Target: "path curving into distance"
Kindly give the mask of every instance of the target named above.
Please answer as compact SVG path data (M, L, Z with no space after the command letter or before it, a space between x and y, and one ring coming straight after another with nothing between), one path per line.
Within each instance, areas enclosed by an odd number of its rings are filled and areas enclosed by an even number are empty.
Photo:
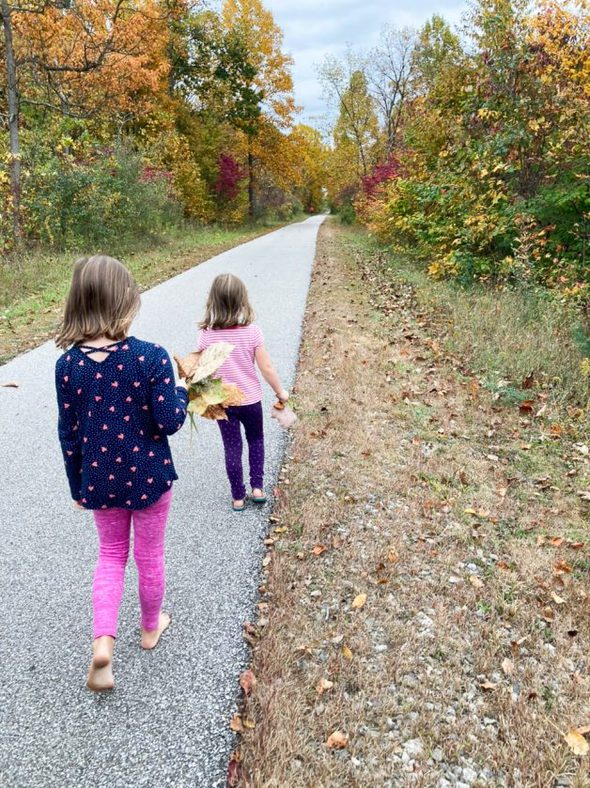
M96 538L91 514L72 510L57 437L53 371L58 352L51 342L0 366L0 380L20 382L19 389L0 388L0 784L5 788L67 788L212 787L225 785L227 762L234 740L228 724L236 704L239 674L248 657L242 634L243 622L253 618L269 506L236 516L229 509L230 497L217 425L200 420L198 433L191 442L188 425L171 440L179 480L176 484L167 540L167 607L173 615L171 628L153 654L140 651L135 566L129 562L114 665L117 688L111 695L96 696L83 687L91 648L91 585L96 553ZM190 352L196 345L196 327L211 280L220 272L234 272L246 282L271 355L287 387L293 382L317 235L323 216L288 226L230 250L142 294L142 309L131 333L163 344L171 354ZM273 397L265 386L267 488L271 489L281 461L286 438L268 416Z

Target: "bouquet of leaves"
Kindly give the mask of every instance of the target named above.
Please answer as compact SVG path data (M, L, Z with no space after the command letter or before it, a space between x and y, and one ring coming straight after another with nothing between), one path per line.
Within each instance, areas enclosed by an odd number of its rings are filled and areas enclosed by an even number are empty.
M179 376L186 380L188 388L188 412L192 427L196 427L195 416L200 416L207 419L218 420L227 420L226 408L243 404L245 397L241 390L233 384L227 384L213 375L229 356L234 347L231 343L219 342L200 352L193 352L184 358L174 357L178 367Z

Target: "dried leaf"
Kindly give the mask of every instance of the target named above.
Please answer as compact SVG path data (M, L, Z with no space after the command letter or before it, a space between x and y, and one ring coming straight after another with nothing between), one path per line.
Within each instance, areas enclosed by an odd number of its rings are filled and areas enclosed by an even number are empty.
M312 550L312 552L315 556L319 556L323 553L327 551L327 549L325 545L321 544L316 544Z
M325 691L329 690L334 686L332 681L322 677L316 686L316 692L321 696Z
M272 560L272 555L271 553L267 553L262 562L262 566L267 568L270 564Z
M565 604L566 600L554 592L552 592L551 596L556 605L560 605Z
M241 406L245 399L245 395L236 385L223 383L222 386L226 396L223 403L225 407L230 407Z
M242 733L244 729L243 726L241 715L235 713L232 718L229 725L231 730L237 733Z
M543 619L549 622L553 621L555 615L553 609L549 606L545 606L542 611L541 615L542 615Z
M10 381L6 382L0 383L0 387L17 388L18 388L20 384L14 381Z
M243 725L245 729L254 729L256 726L256 722L248 718L247 718L243 720Z
M533 410L534 402L533 400L523 400L519 406L519 410L522 415L526 415L530 414Z
M562 537L553 537L548 540L548 543L555 547L561 547L565 541L566 540Z
M220 404L212 404L207 407L205 411L201 414L203 418L213 420L227 420L227 415L224 406Z
M179 376L184 379L190 378L196 369L202 352L194 352L182 358L175 354L173 358L177 365Z
M498 684L496 683L491 682L487 680L479 683L479 685L482 690L487 691L493 691L497 689Z
M399 560L399 556L396 549L394 547L390 547L388 551L387 558L387 560L391 563L395 563Z
M572 572L572 567L563 560L554 563L553 574L558 576L560 575L567 574Z
M346 748L348 744L348 740L346 736L340 730L336 730L329 736L326 743L328 748L333 749L342 749Z
M469 576L469 583L476 588L481 588L484 586L484 582L476 575L473 574Z
M526 378L522 381L521 388L527 390L533 388L534 382L534 373L532 372L526 376Z
M580 756L586 755L590 750L590 746L582 734L576 729L571 729L563 736L573 754Z
M353 601L351 607L354 609L361 609L365 604L367 600L367 596L364 592L356 596Z
M231 754L228 766L227 781L228 788L235 788L239 785L241 773L241 754L238 749Z
M583 735L587 735L590 731L590 723L589 725L579 726L575 729L579 734Z
M342 648L342 653L345 658L349 660L353 659L353 654L349 647L347 645L343 645Z
M250 695L253 690L256 686L256 679L254 674L252 670L246 669L240 676L240 684L246 696Z
M580 549L584 547L585 543L583 542L567 542L567 547L574 549Z
M225 361L229 356L235 347L228 342L216 342L200 353L190 355L198 355L195 367L192 370L190 376L190 382L194 384L213 374Z
M514 664L510 659L506 658L502 661L502 668L503 672L507 675L512 675L514 672Z

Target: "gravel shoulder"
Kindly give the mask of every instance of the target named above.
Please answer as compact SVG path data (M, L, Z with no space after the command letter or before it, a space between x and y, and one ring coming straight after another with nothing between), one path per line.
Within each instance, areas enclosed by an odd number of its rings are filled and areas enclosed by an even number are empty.
M270 504L261 512L249 511L238 520L228 509L229 497L220 441L215 424L202 424L192 440L186 427L172 442L179 477L169 527L167 547L167 606L173 617L171 628L154 653L142 653L138 646L138 612L135 570L129 566L115 659L117 689L111 696L97 697L83 689L91 638L90 588L97 544L90 515L71 510L57 440L52 368L58 353L50 342L0 367L0 381L18 381L19 389L0 388L0 536L3 548L0 560L1 621L0 660L4 672L0 688L0 782L5 786L205 786L224 786L228 758L235 739L228 726L236 702L239 671L248 658L241 627L251 617L259 583L259 569ZM317 233L323 217L314 217L239 246L146 292L133 334L162 344L171 352L184 353L194 349L197 322L211 281L217 273L231 271L245 279L271 354L287 386L293 381ZM271 489L283 455L286 437L267 419L267 480ZM272 399L267 390L265 408L268 413Z

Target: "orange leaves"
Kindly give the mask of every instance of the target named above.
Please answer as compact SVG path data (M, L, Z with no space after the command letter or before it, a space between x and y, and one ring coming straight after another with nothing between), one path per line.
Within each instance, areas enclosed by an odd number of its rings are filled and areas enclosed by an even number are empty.
M351 605L352 609L359 609L363 608L367 600L367 596L364 592L356 596L353 601Z
M240 684L246 696L250 695L256 686L256 679L254 673L249 669L244 671L243 671L240 677Z
M316 687L316 692L320 695L329 690L332 689L334 685L333 682L325 678L321 678Z
M331 749L345 749L348 745L348 739L345 734L338 730L336 730L327 738L326 746Z

